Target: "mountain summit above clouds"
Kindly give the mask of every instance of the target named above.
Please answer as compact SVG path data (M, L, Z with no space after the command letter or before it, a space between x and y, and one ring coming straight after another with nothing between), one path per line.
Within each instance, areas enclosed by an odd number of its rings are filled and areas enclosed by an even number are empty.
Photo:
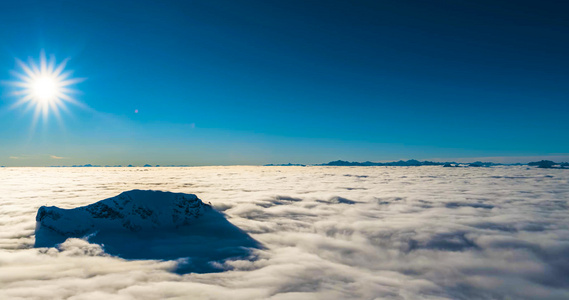
M139 232L145 230L172 229L190 225L194 221L206 214L211 213L213 209L208 205L203 203L196 195L155 191L131 190L110 198L85 206L72 209L63 209L53 206L49 207L43 206L39 209L36 218L38 226L48 228L60 234L77 236L89 234L94 231L109 230L123 230L133 232Z
M131 190L110 198L85 206L69 209L64 209L53 206L48 207L44 206L40 207L36 216L36 247L56 247L68 238L86 238L89 242L102 245L106 253L128 259L156 259L171 260L185 258L185 265L180 267L181 272L209 272L218 271L211 262L218 262L231 258L247 258L252 248L258 248L262 246L247 234L229 222L222 214L200 200L197 195L146 190Z

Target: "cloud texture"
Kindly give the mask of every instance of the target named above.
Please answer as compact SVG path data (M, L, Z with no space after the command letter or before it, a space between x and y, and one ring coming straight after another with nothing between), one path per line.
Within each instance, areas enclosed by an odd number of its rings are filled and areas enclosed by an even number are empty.
M520 167L472 168L410 167L205 167L197 168L0 168L0 299L7 299L235 299L569 299L569 220L567 216L569 193L569 172L565 170L543 170ZM179 275L172 272L179 261L128 261L107 255L100 246L78 239L70 239L56 248L33 248L36 210L43 204L69 208L89 204L131 189L154 189L195 194L227 215L228 220L249 233L267 247L256 252L258 260L227 261L224 266L228 271L221 273Z

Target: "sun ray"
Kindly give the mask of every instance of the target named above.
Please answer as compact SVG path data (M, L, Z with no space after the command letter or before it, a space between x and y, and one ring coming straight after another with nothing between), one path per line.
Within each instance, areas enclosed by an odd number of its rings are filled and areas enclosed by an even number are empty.
M53 72L54 76L59 76L61 74L67 63L67 61L70 59L66 59L62 61Z
M16 63L20 70L18 71L11 71L10 74L19 80L8 83L17 89L11 94L18 99L9 107L13 108L24 106L24 112L33 110L33 118L32 127L35 127L39 118L42 118L46 122L50 114L54 115L55 119L61 122L61 112L69 112L66 103L70 103L82 107L86 106L71 96L79 92L71 87L85 80L84 78L72 78L73 71L65 70L69 59L65 59L58 64L54 55L47 56L45 51L41 50L38 62L29 57L28 63L16 58Z
M49 62L47 68L47 72L53 74L54 72L55 61L55 57L54 55L50 55L50 57Z
M28 80L34 77L34 72L31 67L27 65L22 61L18 59L16 59L17 63L23 70L26 74L27 75L28 75L26 80Z
M30 57L28 60L30 68L34 74L41 74L41 72L38 66L32 58Z

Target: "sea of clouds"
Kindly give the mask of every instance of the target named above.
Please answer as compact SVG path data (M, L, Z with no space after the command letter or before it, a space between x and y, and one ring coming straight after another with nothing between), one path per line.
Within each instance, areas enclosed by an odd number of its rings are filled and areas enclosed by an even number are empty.
M183 168L0 168L0 299L350 299L569 299L569 170L538 169L515 166L487 168L397 167L205 167ZM226 214L228 220L262 243L266 248L256 251L257 260L226 261L223 266L228 272L180 275L173 272L178 261L125 260L107 255L102 247L82 239L69 239L57 248L33 248L36 211L43 205L71 208L92 203L132 189L152 189L196 194L200 199Z

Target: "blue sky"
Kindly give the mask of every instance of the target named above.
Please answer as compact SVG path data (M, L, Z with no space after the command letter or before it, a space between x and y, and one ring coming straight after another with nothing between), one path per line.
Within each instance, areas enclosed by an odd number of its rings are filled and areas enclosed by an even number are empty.
M318 163L339 159L360 161L371 160L502 157L542 157L569 153L569 84L569 22L565 15L569 5L552 1L330 1L142 1L5 1L0 4L0 41L0 78L3 82L0 106L0 166L29 166L86 164L177 164L200 165L286 163ZM39 59L41 49L59 61L70 58L65 69L86 80L72 87L81 92L74 97L86 107L68 105L59 122L52 114L32 127L33 114L21 107L10 109L14 102L11 71L18 70L15 60Z

